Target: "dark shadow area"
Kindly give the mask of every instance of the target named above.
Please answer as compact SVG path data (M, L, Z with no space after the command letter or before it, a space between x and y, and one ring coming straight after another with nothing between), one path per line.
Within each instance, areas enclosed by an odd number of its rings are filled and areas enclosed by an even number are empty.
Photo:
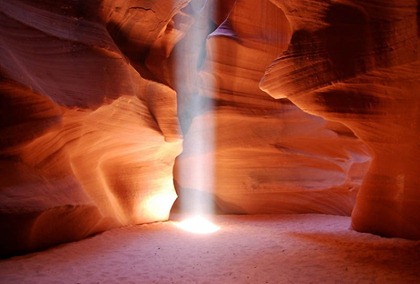
M325 41L326 46L327 56L331 63L332 67L338 78L348 78L364 72L368 69L366 58L369 47L369 20L367 15L357 7L338 3L331 5L326 15L325 20L329 25L325 30L324 37L321 39Z
M418 0L417 3L417 14L416 12L417 16L417 36L420 37L420 0Z
M346 113L355 115L372 114L376 113L383 108L380 107L381 101L378 97L358 90L353 90L347 89L345 90L330 90L319 92L314 93L314 99L316 103L323 106L327 112L342 113Z

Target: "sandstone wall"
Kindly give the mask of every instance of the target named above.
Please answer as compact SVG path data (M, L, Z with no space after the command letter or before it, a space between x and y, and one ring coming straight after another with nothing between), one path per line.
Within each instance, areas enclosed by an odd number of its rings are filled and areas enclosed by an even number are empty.
M0 0L0 252L2 256L24 252L78 239L118 226L167 220L176 197L175 210L250 214L267 213L316 213L352 215L354 229L386 236L420 239L419 202L419 111L418 2L413 0L394 1L248 0L213 1L164 0L98 1ZM195 197L209 203L192 204Z
M284 11L295 30L288 50L268 68L261 82L261 88L277 98L286 97L306 112L322 116L328 120L342 122L351 129L369 148L372 152L373 159L358 196L356 206L352 214L353 226L356 230L394 237L400 237L416 239L420 238L420 221L418 211L420 207L419 180L419 107L420 103L419 88L419 15L419 6L417 1L271 1Z

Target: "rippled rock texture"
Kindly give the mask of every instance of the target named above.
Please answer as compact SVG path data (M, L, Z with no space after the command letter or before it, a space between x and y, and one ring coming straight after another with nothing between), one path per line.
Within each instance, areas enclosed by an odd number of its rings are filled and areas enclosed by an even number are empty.
M372 163L357 197L357 202L352 215L353 229L393 237L420 239L420 179L418 174L420 167L419 136L420 132L419 55L419 6L417 1L272 1L284 11L294 30L288 50L267 69L260 86L264 90L275 98L286 97L299 107L307 112L324 117L328 120L341 122L350 128L372 151Z
M222 212L251 214L262 213L316 212L320 213L350 215L354 204L354 200L370 158L367 150L348 128L338 123L328 123L322 118L306 114L287 100L276 100L259 89L259 82L269 64L286 50L291 37L291 27L284 13L269 1L238 0L227 18L207 39L206 57L196 79L204 113L194 117L185 135L184 150L181 156L177 159L175 179L180 186L180 193L187 209L193 210L194 199L214 199L216 205ZM205 174L196 173L202 161L206 161ZM213 133L209 132L209 124L214 126Z
M177 194L176 209L207 211L214 207L224 213L298 213L313 212L353 216L353 227L357 230L384 235L420 239L419 155L418 142L419 131L418 4L414 1L233 0L229 1L145 0L122 1L114 0L77 1L27 0L0 0L0 253L6 255L37 249L66 241L76 240L116 226L166 220ZM202 200L198 206L193 204L195 199Z
M173 185L172 172L175 157L181 152L182 142L177 116L176 94L170 87L146 78L131 60L125 46L149 48L175 14L186 5L185 1L154 1L147 1L150 7L128 7L115 2L81 1L0 1L1 122L0 135L1 174L0 207L0 252L5 254L36 249L65 241L76 240L115 226L166 220L176 196ZM147 17L147 25L158 29L153 33L132 25ZM121 39L123 33L138 40L129 41ZM155 8L159 13L150 14Z

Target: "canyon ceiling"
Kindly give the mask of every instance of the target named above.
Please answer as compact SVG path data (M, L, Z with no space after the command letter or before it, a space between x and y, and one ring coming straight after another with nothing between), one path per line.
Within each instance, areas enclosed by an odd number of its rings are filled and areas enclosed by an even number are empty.
M420 3L412 0L150 0L59 0L0 0L0 255L11 255L79 239L118 226L167 220L173 205L193 210L188 204L191 196L201 195L217 212L229 214L291 213L314 213L352 215L352 229L389 237L420 239L420 63L419 59Z

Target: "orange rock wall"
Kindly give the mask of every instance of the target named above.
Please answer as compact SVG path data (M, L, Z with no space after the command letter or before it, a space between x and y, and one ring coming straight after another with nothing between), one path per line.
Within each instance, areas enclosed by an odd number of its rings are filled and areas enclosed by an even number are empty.
M160 12L156 15L146 9L128 8L120 17L118 3L74 1L0 1L0 69L1 73L0 90L1 109L0 146L1 163L0 196L0 251L2 255L37 249L66 241L76 240L116 226L166 220L176 196L173 185L172 172L175 157L182 151L182 143L177 116L176 94L171 88L158 82L144 78L117 37L129 29L124 25L116 36L114 23L119 21L128 26L147 16L149 26L157 26L153 35L141 29L144 34L127 34L138 39L135 43L128 42L129 47L137 44L145 49L150 47L175 14L184 6L185 2L163 4L163 1L146 1Z
M0 254L7 255L24 252L82 238L116 226L166 220L177 196L176 209L193 210L200 206L226 213L256 214L261 213L315 212L329 214L352 215L353 229L387 236L420 239L419 201L419 122L418 3L412 0L394 1L249 0L213 1L163 0L100 1L0 0ZM191 205L191 196L201 196L209 205Z
M226 20L207 39L206 58L197 75L199 82L198 94L207 105L202 114L194 115L190 126L184 137L184 149L182 155L177 159L175 180L179 186L178 190L187 210L192 200L188 197L202 194L205 201L214 199L215 207L223 212L252 214L267 213L316 212L320 213L350 215L354 204L355 197L370 158L363 144L343 125L327 122L322 118L306 114L287 100L275 100L259 89L259 82L269 64L287 49L291 36L291 28L284 13L269 1L242 1L238 0ZM213 162L211 166L205 169L207 182L202 183L203 176L193 170L200 166L200 161ZM209 134L211 124L215 133ZM206 137L202 142L199 137Z
M328 120L341 122L350 128L369 148L372 152L373 159L357 197L356 205L352 215L353 228L360 231L374 233L386 236L420 239L420 197L418 172L420 168L419 141L419 108L420 104L419 87L419 7L417 1L273 1L276 5L284 11L294 30L288 50L267 69L260 86L264 90L275 98L287 98L306 112L321 116Z

